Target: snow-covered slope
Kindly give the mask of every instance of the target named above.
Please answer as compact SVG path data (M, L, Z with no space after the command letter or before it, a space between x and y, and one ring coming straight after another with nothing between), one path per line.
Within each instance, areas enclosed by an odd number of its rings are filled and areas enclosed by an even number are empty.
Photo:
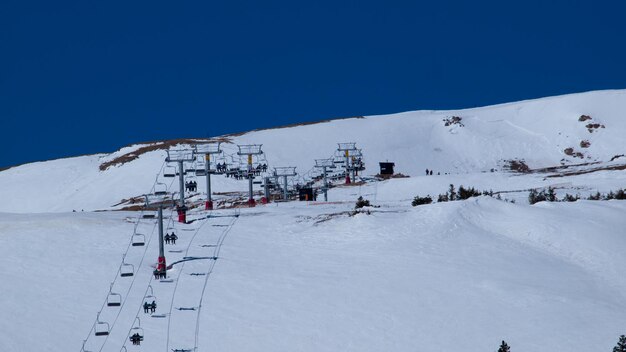
M182 255L199 256L213 255L215 247L226 230L218 261L192 261L171 270L172 284L151 280L151 270L157 254L153 231L146 250L132 246L125 261L141 267L132 285L115 274L134 224L123 221L130 213L43 215L0 215L0 263L4 269L0 350L79 351L85 338L87 351L119 351L124 343L128 350L168 351L198 347L198 351L217 350L240 351L381 351L437 351L454 349L461 340L465 351L495 350L502 338L519 351L580 351L609 350L626 323L623 312L626 307L623 249L626 241L616 229L624 228L626 204L620 201L563 203L532 206L506 203L487 197L477 199L412 208L404 202L387 203L370 214L342 215L352 204L307 206L301 203L288 203L242 210L239 218L214 217L185 225L169 223L181 237L175 246L167 246L170 263ZM154 319L140 309L150 282L159 305L156 313L168 316ZM92 325L100 308L100 320L113 325L109 339L93 336ZM114 279L114 291L123 294L123 308L101 306ZM145 340L139 349L126 339L138 316ZM198 274L211 270L206 291L202 290L205 277ZM204 299L198 319L197 311L176 309L199 307L200 297ZM232 210L223 210L212 215L233 215Z
M165 231L178 233L178 243L166 245L169 283L152 276L158 253L157 221L141 217L144 211L89 211L120 209L119 201L152 192L158 182L171 193L177 192L176 179L164 177L164 150L155 145L133 145L112 153L27 164L0 172L0 266L4 271L0 307L0 351L82 351L113 351L446 351L460 348L469 351L494 351L503 339L516 351L599 351L611 349L626 325L624 237L626 202L619 200L527 204L529 188L555 187L559 199L567 193L584 195L626 188L624 165L624 148L626 91L601 91L458 111L415 112L343 120L229 136L224 150L232 156L237 144L262 143L270 167L292 165L304 176L317 158L331 157L338 142L354 141L363 151L368 175L376 174L378 161L395 161L397 170L412 177L330 188L328 202L283 202L242 209L190 210L187 224L176 223L173 208L165 208ZM412 197L445 193L451 183L495 191L502 200L487 196L411 207ZM503 170L504 160L523 159L531 169L563 165L569 167L520 174ZM215 175L213 192L247 191L247 183ZM375 205L355 214L354 202L361 195ZM145 314L141 304L146 300L157 302L156 314ZM145 337L140 346L131 344L128 337L138 331ZM199 179L199 191L187 201L203 201L204 183ZM461 125L445 126L443 119L461 116ZM123 159L127 161L100 171L101 164ZM107 325L111 335L95 336ZM132 246L138 237L145 240L145 246ZM132 267L134 275L123 277L119 274ZM426 168L436 171L432 177L423 175ZM217 200L238 195L215 194ZM107 301L119 301L121 306L107 306ZM582 149L580 141L591 143Z
M421 111L338 120L316 124L258 131L230 137L224 148L229 155L237 152L236 144L262 143L269 166L296 166L300 175L306 175L312 168L316 159L332 156L339 142L356 142L363 152L368 174L377 174L379 161L394 161L398 172L410 175L421 175L426 168L443 173L463 174L503 168L503 160L522 159L532 168L596 161L607 161L617 155L624 154L626 147L623 136L626 131L626 89L575 94L465 110L445 111ZM163 149L142 154L135 160L100 171L99 165L144 146L138 145L125 148L109 155L94 155L29 164L9 169L0 173L0 194L11 202L0 202L0 212L39 212L107 209L124 199L149 192L160 172L166 154ZM214 191L246 190L246 184L216 176ZM442 119L460 116L463 127L457 124L446 127ZM564 150L572 147L572 153L582 153L582 158L565 155ZM600 124L590 133L587 124ZM586 149L580 146L583 140L591 144ZM590 116L591 120L579 121L582 115Z

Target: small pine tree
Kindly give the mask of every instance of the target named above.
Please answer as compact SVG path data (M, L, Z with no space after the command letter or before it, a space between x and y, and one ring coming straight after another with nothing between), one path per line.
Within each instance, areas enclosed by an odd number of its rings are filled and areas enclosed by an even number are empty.
M626 199L626 193L622 188L615 193L615 199L622 200Z
M538 192L534 189L531 189L529 193L528 200L531 205L536 203L538 202L545 201L547 200L547 196L545 192L544 191Z
M600 192L596 192L595 194L592 194L586 199L591 200L600 200L602 198L602 194L601 196Z
M498 352L510 352L510 348L507 343L503 340L498 350Z
M421 197L417 196L413 199L412 204L412 206L416 206L421 205L430 204L432 203L432 199L429 195L425 197Z
M548 188L547 197L547 201L553 202L557 201L557 197L554 188L550 187Z
M448 197L450 201L458 200L457 199L457 194L455 190L455 188L453 184L450 184L449 190L448 193Z
M625 335L621 335L619 338L617 345L613 348L613 352L626 352L626 337Z
M564 202L575 202L581 197L578 195L574 196L569 194L566 194L563 199Z
M611 200L615 198L615 193L612 191L611 191L603 198L606 200Z
M447 202L449 201L447 192L446 194L439 194L438 199L437 201L440 202Z

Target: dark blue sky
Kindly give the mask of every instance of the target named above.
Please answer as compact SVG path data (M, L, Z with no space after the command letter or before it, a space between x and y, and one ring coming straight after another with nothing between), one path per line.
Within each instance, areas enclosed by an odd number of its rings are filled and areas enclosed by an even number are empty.
M345 116L381 114L420 109L463 108L580 91L626 87L626 2L622 1L343 1L118 1L51 1L5 0L0 3L0 116L2 123L0 166L81 154L112 151L132 142L188 137L202 137L297 122Z

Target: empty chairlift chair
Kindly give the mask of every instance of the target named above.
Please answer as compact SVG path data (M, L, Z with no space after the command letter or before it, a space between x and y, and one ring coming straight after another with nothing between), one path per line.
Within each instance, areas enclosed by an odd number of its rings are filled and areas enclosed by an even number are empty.
M166 177L175 177L176 175L176 168L172 166L166 166L164 169L163 176Z
M124 260L125 256L124 255L120 269L120 276L123 277L132 277L134 274L134 265L125 262Z
M145 235L137 233L135 233L132 238L132 246L144 246L145 244Z
M167 185L163 183L157 182L155 185L154 190L154 194L158 196L166 195L167 193Z
M107 322L101 321L99 320L100 312L98 312L96 323L94 328L94 332L95 336L105 336L109 335L110 330L110 326Z
M116 293L112 291L113 283L111 283L110 289L109 293L107 297L107 306L112 307L117 307L121 306L122 298L121 294L117 293Z

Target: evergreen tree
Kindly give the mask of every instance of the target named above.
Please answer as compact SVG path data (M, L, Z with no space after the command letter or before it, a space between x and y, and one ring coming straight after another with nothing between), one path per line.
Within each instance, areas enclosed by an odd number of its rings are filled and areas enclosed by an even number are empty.
M547 196L547 200L551 202L553 202L557 201L557 197L554 188L550 187L548 189Z
M503 340L501 344L499 350L498 348L498 352L510 352L510 348L504 340Z
M416 206L421 205L430 204L432 203L432 199L429 195L425 197L420 197L418 196L414 197L413 201L412 202L412 206Z
M448 193L449 194L448 197L450 201L458 200L457 199L457 194L455 190L455 188L453 184L450 184L449 190Z
M613 352L626 352L626 337L625 335L621 335L619 338L617 345L613 348Z
M602 198L602 194L601 196L600 192L596 192L595 194L591 194L588 198L588 200L600 200Z
M537 197L538 197L538 193L535 189L531 189L529 193L528 199L529 203L530 204L532 205L538 202Z

